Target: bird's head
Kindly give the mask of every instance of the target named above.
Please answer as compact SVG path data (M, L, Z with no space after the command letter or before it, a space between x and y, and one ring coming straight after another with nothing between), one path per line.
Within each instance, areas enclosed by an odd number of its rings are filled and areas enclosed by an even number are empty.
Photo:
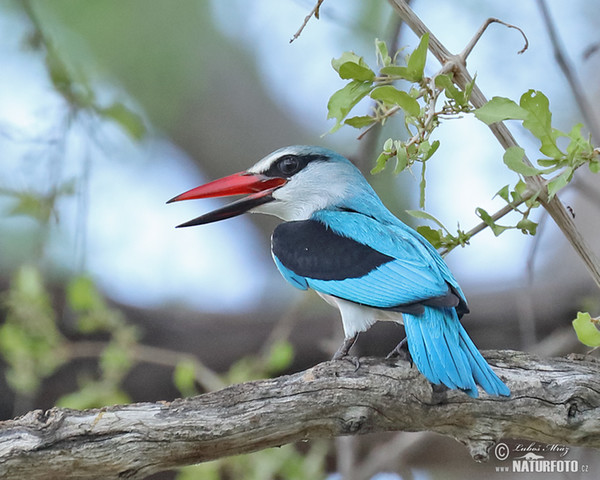
M176 196L167 203L184 200L247 194L247 196L225 206L180 225L178 227L201 225L233 217L246 212L256 212L274 215L287 221L308 219L315 211L335 207L344 207L348 203L355 203L358 196L376 196L358 169L344 157L326 148L313 146L290 146L278 150L265 157L247 170L207 183Z

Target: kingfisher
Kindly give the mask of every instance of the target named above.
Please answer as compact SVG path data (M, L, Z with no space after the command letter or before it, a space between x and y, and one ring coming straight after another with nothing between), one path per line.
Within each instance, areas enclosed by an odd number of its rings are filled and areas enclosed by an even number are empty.
M356 166L340 154L320 146L288 146L269 154L247 170L205 184L180 194L167 202L237 195L246 196L178 226L185 227L207 224L237 216L246 212L269 214L284 220L274 230L271 240L272 257L282 276L295 287L303 290L312 289L340 312L345 336L343 343L334 355L333 360L347 357L360 332L364 332L378 321L391 321L404 325L406 337L389 355L399 355L407 346L409 357L429 382L462 391L474 398L478 396L477 384L490 395L510 396L510 391L485 360L461 324L460 319L468 310L465 295L437 250L421 235L401 221L388 210Z

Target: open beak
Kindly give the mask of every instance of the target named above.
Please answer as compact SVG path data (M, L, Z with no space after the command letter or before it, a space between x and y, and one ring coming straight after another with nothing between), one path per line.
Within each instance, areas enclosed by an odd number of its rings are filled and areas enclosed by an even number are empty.
M244 172L240 172L235 174L213 181L190 190L170 199L167 203L185 200L216 197L220 197L243 194L249 195L225 206L200 216L194 219L179 225L177 227L185 227L206 224L237 216L246 212L255 207L273 201L272 192L286 183L286 179Z

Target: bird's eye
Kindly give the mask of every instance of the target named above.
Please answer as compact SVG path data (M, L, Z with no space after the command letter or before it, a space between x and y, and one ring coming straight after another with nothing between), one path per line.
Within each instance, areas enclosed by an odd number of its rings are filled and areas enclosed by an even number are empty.
M299 170L300 164L298 157L290 155L284 157L279 160L278 165L279 170L282 174L287 176L291 175L295 173Z

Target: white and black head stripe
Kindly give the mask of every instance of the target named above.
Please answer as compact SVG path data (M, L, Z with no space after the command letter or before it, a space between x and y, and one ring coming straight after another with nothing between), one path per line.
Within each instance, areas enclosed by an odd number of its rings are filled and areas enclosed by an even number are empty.
M264 158L248 170L249 173L262 174L270 177L289 178L305 168L309 163L317 161L328 161L329 157L325 153L303 152L303 147L287 147L277 151Z
M277 159L267 170L261 173L269 177L274 177L289 178L303 169L310 163L316 161L325 161L329 158L322 155L314 154L294 155L296 154L286 154Z

